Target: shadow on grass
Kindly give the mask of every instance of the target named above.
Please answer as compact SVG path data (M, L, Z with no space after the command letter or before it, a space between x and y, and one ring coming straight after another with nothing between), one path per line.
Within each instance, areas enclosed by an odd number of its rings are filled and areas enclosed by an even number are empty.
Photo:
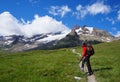
M103 68L93 69L94 72L99 71L108 70L112 70L112 67L105 67Z

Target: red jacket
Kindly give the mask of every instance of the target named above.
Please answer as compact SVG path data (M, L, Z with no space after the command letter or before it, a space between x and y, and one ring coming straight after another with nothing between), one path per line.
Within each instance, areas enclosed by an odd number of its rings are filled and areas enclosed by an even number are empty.
M87 51L87 47L88 46L84 45L82 47L82 59L87 56L88 56Z

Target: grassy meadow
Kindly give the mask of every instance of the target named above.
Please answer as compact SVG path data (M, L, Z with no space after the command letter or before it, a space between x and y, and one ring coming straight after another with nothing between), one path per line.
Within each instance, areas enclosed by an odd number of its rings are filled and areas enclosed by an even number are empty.
M79 81L77 82L86 82L86 75L80 71L78 66L80 57L77 55L72 53L71 49L69 48L62 48L64 49L48 50L38 50L23 52L11 53L0 51L0 82L75 82L77 81L73 78L76 76L81 77L83 78ZM113 41L115 42L107 43L103 43L95 45L94 44L95 52L94 56L91 57L91 62L92 68L96 77L97 82L119 82L120 80L119 75L120 77L120 41ZM81 52L81 47L76 47L74 48L78 51L76 52Z

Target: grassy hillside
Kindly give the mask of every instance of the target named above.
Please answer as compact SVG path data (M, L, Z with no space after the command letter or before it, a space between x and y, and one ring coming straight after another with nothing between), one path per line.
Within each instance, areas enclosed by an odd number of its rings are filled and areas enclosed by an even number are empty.
M74 76L79 76L83 78L83 79L78 82L86 82L86 76L85 74L80 72L78 67L79 59L80 59L78 55L73 54L69 48L65 49L64 47L64 49L50 50L41 50L25 52L14 53L0 52L0 82L76 82L74 78ZM91 59L91 64L95 75L98 82L119 82L120 80L119 76L120 76L120 53L119 51L120 47L120 41L114 41L116 42L108 43L104 43L96 45L94 45L95 51L96 52L94 56ZM76 47L77 51L80 52L81 52L81 48L80 47Z
M95 75L96 75L98 81L101 82L119 82L120 80L119 75L120 77L120 41L115 41L111 43L107 43L96 45L95 47L96 51L96 55L93 59L92 64L93 62L93 67L95 71Z

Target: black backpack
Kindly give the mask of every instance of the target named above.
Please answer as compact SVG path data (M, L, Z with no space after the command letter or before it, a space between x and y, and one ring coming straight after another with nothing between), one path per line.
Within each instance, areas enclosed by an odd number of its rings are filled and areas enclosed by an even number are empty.
M87 46L87 53L90 57L91 56L94 54L94 50L92 46Z

